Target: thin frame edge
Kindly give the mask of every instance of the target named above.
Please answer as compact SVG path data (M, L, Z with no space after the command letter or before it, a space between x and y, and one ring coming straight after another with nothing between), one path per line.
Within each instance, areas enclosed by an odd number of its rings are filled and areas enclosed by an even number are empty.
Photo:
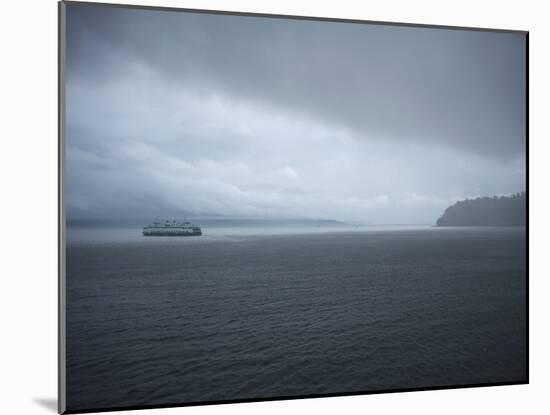
M425 23L411 23L407 22L368 20L364 19L340 18L321 16L292 15L272 13L252 12L212 9L202 9L168 6L159 6L125 3L115 3L90 1L70 0L60 0L67 5L74 5L104 7L127 8L137 10L147 10L183 12L191 13L253 17L313 21L321 21L339 23L362 24L418 28L449 30L470 31L495 32L500 33L520 33L527 34L529 31L525 29L509 29L482 27L446 25L441 25Z
M65 249L65 190L64 186L65 170L65 63L66 41L66 5L63 0L58 3L58 385L57 408L59 414L65 413L67 409L66 402L66 293L66 272Z

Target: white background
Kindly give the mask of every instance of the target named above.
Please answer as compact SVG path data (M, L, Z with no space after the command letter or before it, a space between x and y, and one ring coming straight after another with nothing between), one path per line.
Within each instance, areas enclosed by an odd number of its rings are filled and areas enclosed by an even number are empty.
M1 218L0 253L0 334L1 413L54 414L57 377L57 107L57 5L55 0L12 0L2 2L0 9L0 141ZM388 413L429 414L497 413L501 414L548 413L550 342L549 328L550 276L544 237L547 233L550 214L547 180L549 159L548 100L550 68L550 31L549 16L542 1L470 0L415 0L364 2L349 0L328 1L300 0L227 0L223 2L212 0L135 1L139 4L344 18L530 30L530 292L531 327L530 344L530 385L392 394L169 409L138 412L142 414L267 414L316 412L321 413Z

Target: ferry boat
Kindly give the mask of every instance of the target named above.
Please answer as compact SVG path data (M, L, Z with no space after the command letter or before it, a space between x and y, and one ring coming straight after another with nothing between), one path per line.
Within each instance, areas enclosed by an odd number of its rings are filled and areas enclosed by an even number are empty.
M175 220L165 220L164 222L158 221L148 225L143 228L143 236L201 236L202 232L200 227L191 223L186 221L182 222L178 222Z

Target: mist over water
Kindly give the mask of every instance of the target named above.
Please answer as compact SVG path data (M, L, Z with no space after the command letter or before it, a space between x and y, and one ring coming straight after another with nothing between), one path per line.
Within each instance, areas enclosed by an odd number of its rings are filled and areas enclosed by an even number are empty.
M391 232L409 230L438 230L430 225L349 225L343 224L341 225L319 226L218 226L202 227L202 237L146 237L142 235L142 228L137 226L117 226L113 227L103 226L86 227L82 226L67 226L66 238L68 243L103 243L126 242L136 242L157 244L165 242L189 244L196 243L204 243L224 240L229 241L237 238L276 235L298 235L334 233L354 233Z

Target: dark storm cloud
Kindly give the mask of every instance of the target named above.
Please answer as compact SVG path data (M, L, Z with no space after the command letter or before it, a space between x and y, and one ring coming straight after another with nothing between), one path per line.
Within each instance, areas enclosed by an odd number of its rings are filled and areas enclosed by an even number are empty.
M525 40L523 34L461 31L320 22L152 11L85 6L69 7L68 71L72 75L82 77L92 82L123 74L125 68L134 63L144 64L175 85L193 83L195 87L214 88L225 93L258 101L354 129L359 138L366 136L389 140L426 141L496 158L512 158L524 152L525 130Z
M192 214L248 217L323 218L376 223L432 223L449 204L466 197L511 193L525 189L524 38L522 34L459 31L151 11L69 4L67 16L66 98L67 106L67 210L69 218L138 218Z

